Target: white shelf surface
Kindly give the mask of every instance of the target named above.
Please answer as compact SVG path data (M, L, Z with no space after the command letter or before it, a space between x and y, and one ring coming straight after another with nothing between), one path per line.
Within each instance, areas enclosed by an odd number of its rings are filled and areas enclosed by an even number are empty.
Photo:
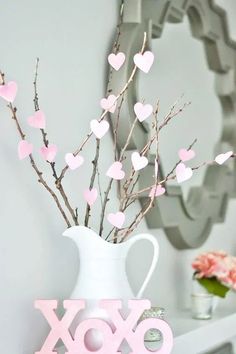
M236 303L234 308L221 308L217 309L212 319L210 320L200 320L192 319L189 311L183 311L169 317L168 321L172 328L174 335L174 347L172 353L175 354L196 354L204 352L220 345L225 342L230 341L234 337L236 337Z

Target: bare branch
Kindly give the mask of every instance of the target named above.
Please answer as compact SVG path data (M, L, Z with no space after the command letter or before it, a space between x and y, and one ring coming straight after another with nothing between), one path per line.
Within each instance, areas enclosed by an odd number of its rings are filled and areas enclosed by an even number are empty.
M135 65L128 80L124 86L121 90L119 94L116 97L116 101L115 99L114 103L118 101L118 100L127 90L129 86L133 80L137 70L137 66ZM91 130L87 135L86 137L78 148L78 149L73 152L74 156L78 155L83 149L92 135L93 134ZM62 170L60 175L58 179L60 181L64 178L65 174L68 169L68 166L65 166ZM144 33L144 37L142 47L140 52L143 53L146 43L147 39L147 35L145 31ZM108 110L104 110L98 121L101 122L105 117L108 112Z
M66 207L71 215L72 218L76 226L77 224L78 226L78 214L76 214L76 212L72 207L70 203L61 181L59 181L58 176L56 169L56 165L55 162L51 162L47 161L51 168L53 177L54 177L55 181L56 188L57 188L63 199ZM36 61L35 75L33 84L34 86L34 99L33 99L35 111L36 112L40 109L39 102L39 97L37 87L38 72L39 66L39 58L37 58ZM49 141L47 138L47 134L45 130L46 129L40 129L42 136L43 142L46 148L47 147L49 146Z
M100 140L98 139L96 139L96 150L95 157L92 162L93 166L92 175L91 177L89 189L91 190L93 188L96 176L98 165L99 154L100 148ZM85 215L84 225L87 226L88 226L88 224L90 216L90 212L91 208L89 204L87 203Z
M120 242L123 242L129 235L138 225L145 216L149 211L155 204L155 197L156 191L158 184L158 174L154 174L154 182L155 180L154 188L155 186L154 192L151 196L149 201L140 211L135 217L133 221L126 230L121 238ZM156 149L155 160L158 164L159 160L159 143L158 132L159 134L158 125L158 121L157 117L159 109L159 101L155 110L153 114L153 130L155 131L156 135ZM130 203L130 198L128 198L128 203Z
M54 192L43 177L43 174L38 168L32 154L30 154L29 157L31 165L38 177L38 182L41 183L50 194L54 200L62 216L68 227L72 226L63 208L62 207L60 202L58 198ZM12 118L14 121L16 125L17 130L22 140L25 140L25 134L22 129L16 114L17 110L10 102L7 106L10 110L12 114Z
M175 170L177 166L181 161L180 159L174 166L164 179L158 182L158 185L162 185L166 183L168 180L172 180L176 178L176 176L174 173ZM137 198L139 195L151 190L155 185L151 185L151 186L146 187L128 196L130 198ZM205 162L198 166L192 168L192 170L194 170L199 169L199 168L209 164L212 164L212 160L211 162ZM187 150L190 150L197 141L197 139L196 138L190 146L189 146Z

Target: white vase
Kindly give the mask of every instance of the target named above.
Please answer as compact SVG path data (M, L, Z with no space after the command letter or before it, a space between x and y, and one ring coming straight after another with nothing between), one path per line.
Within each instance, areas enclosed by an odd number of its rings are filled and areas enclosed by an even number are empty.
M142 234L131 237L125 242L116 244L105 241L96 233L87 227L81 226L73 226L65 231L62 235L72 239L75 243L79 252L80 265L78 277L73 291L71 295L71 299L86 299L87 305L86 309L77 319L75 323L75 328L77 323L86 318L101 318L110 321L104 310L100 310L97 302L101 299L123 299L125 304L128 299L141 298L143 293L146 288L158 261L159 247L157 240L152 235L146 234ZM146 240L152 243L154 250L153 257L149 271L136 297L132 291L126 273L126 261L129 250L136 242L142 240ZM98 335L93 341L90 337L90 349L94 349L98 344Z
M195 319L203 320L210 319L213 317L212 316L218 305L219 299L219 297L215 296L214 295L209 293L206 288L201 285L196 279L193 279L192 286L191 303L192 317Z

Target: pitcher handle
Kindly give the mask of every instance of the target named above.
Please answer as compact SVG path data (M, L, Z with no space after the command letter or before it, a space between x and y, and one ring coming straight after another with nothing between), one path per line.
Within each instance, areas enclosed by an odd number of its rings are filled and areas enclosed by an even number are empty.
M137 242L141 240L147 240L152 243L154 249L152 262L148 272L140 289L137 294L136 298L139 299L142 297L143 293L145 290L156 267L158 261L159 251L159 245L155 237L149 234L140 234L138 235L133 237L127 241L129 244L127 251L128 252L133 245Z

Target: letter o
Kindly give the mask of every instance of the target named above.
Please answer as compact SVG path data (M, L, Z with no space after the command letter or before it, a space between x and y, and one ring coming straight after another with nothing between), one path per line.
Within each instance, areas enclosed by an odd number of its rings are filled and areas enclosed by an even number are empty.
M74 344L73 350L69 352L69 353L73 354L78 352L78 348L83 354L89 354L93 353L100 354L108 354L106 353L112 354L117 352L115 351L114 350L114 343L112 339L113 335L112 331L109 325L104 321L100 319L86 319L78 325L78 326L75 333ZM87 347L85 341L85 336L87 332L92 329L93 329L97 330L102 333L103 337L103 342L101 348L95 351L90 351Z
M163 320L159 319L146 319L141 322L137 327L133 336L131 345L132 345L133 354L135 353L144 354L156 353L161 354L170 354L172 350L173 346L173 334L171 329L167 322ZM163 343L161 348L155 351L147 349L144 344L144 336L146 332L153 328L158 329L162 334L163 339Z

